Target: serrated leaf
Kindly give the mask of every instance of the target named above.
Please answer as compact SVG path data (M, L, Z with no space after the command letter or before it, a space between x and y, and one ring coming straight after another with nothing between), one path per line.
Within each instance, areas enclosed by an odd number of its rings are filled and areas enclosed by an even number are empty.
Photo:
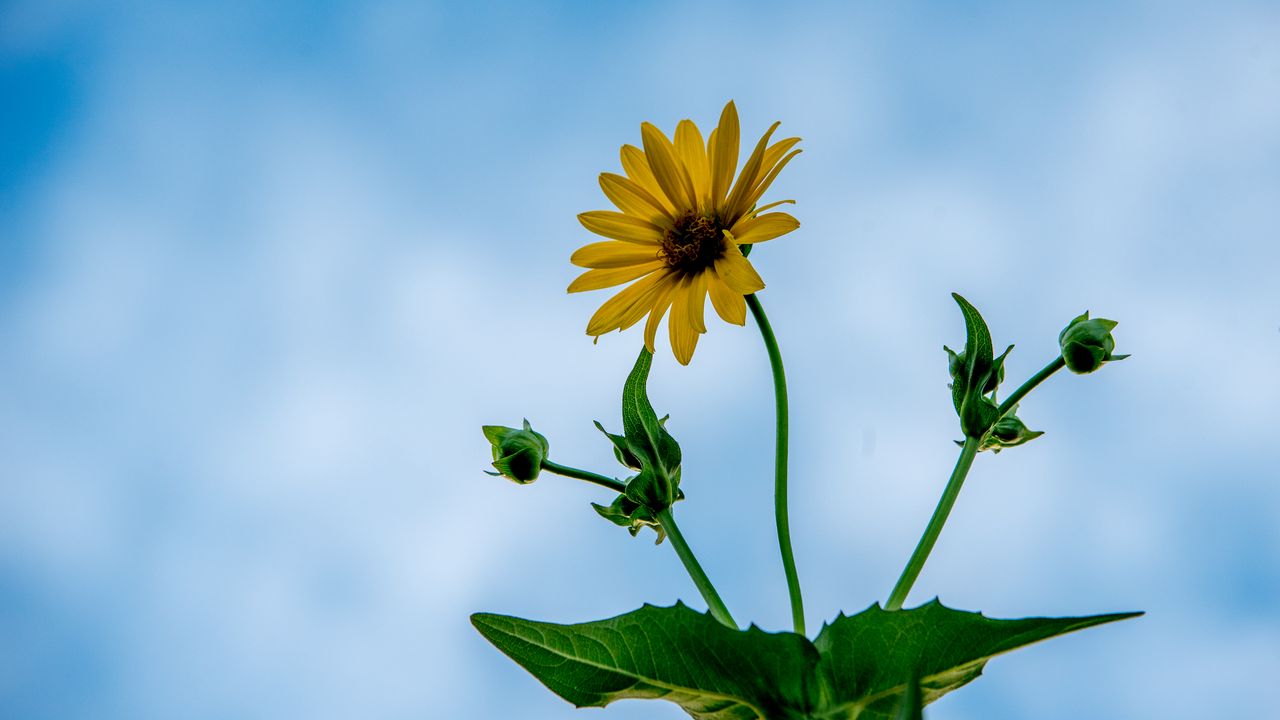
M936 600L913 610L884 611L877 604L852 617L841 616L823 628L814 642L823 657L821 672L832 694L826 717L865 720L890 719L913 675L917 672L925 705L977 678L991 657L1065 633L1136 616L1142 613L1125 613L1079 617L1055 618L1036 617L1013 620L989 619L980 614L949 609Z
M794 633L767 633L754 627L739 632L680 604L667 608L650 606L607 620L563 626L492 614L474 614L471 621L486 638L560 696L579 707L604 706L620 699L663 699L676 703L697 720L892 720L904 705L914 711L913 684L918 683L921 707L978 677L989 658L1054 636L1138 615L1133 613L1064 618L989 619L979 614L948 609L935 601L917 609L888 612L876 605L850 618L843 615L824 627L814 642Z
M579 707L604 706L624 698L664 699L677 704L697 720L803 720L819 699L813 671L818 662L817 650L805 637L791 633L770 634L753 627L745 631L731 629L710 617L679 604L666 608L650 606L607 620L571 625L559 625L490 614L473 614L472 623L487 639L561 697Z

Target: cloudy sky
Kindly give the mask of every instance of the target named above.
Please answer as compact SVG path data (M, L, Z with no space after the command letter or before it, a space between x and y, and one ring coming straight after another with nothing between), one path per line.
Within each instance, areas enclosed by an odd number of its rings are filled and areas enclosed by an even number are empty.
M591 342L582 330L604 293L566 296L571 250L591 240L574 214L605 207L595 175L616 170L618 145L639 142L639 122L711 124L732 97L749 136L778 120L804 147L770 195L796 199L800 230L753 253L792 386L792 524L810 625L884 599L925 524L954 460L957 433L941 345L964 342L954 290L983 310L998 344L1016 343L1008 374L1017 383L1054 357L1058 329L1083 310L1121 321L1115 336L1132 358L1089 377L1057 376L1022 405L1021 415L1046 437L997 457L981 455L909 605L931 599L1001 617L1147 610L1145 618L1069 636L992 662L983 679L931 707L933 719L1267 717L1280 701L1280 417L1280 10L1272 3L883 4L575 3L115 3L16 0L0 6L0 549L0 716L19 718L683 718L674 705L622 703L606 710L574 711L479 638L466 619L478 609L567 623L609 617L648 603L702 602L668 546L631 538L590 511L609 494L554 475L525 488L483 475L489 456L479 425L532 420L562 463L619 473L592 420L619 427L618 393L641 339L635 331ZM755 330L713 322L687 369L660 348L650 393L686 452L682 528L736 616L781 631L790 617L771 522L772 403L767 361Z

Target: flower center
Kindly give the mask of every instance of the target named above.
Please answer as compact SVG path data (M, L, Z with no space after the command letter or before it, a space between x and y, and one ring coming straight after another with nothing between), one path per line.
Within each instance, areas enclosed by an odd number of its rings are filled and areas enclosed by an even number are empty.
M665 232L661 245L660 257L671 267L686 271L696 271L708 267L723 254L724 242L723 230L715 219L705 217L690 210L677 218L673 228Z

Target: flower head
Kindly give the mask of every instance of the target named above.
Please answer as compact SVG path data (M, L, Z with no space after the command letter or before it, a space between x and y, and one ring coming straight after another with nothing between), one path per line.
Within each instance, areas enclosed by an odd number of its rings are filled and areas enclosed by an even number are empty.
M577 216L585 228L610 240L588 244L572 254L571 263L589 269L570 284L569 293L633 283L605 302L589 321L586 334L596 336L630 327L646 317L645 346L653 353L657 327L669 310L668 328L672 350L680 363L689 364L700 334L706 332L704 309L707 296L722 320L744 326L746 314L745 296L765 288L762 280L738 246L771 240L798 228L800 222L785 212L764 212L790 200L755 206L783 167L801 150L793 149L800 138L789 138L770 144L777 122L763 135L738 174L739 122L733 101L725 106L718 125L706 142L694 122L683 119L677 127L673 141L650 123L641 124L642 148L624 144L620 156L625 175L601 173L600 186L619 211L590 211Z

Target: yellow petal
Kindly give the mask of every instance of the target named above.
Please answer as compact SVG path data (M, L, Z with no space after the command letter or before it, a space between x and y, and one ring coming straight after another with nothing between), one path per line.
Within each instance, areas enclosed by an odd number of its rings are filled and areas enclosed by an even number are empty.
M611 173L601 173L599 180L601 189L614 205L625 213L650 222L666 229L672 225L673 219L658 200L637 183L623 176Z
M719 208L733 183L733 173L737 168L737 147L741 141L737 124L737 108L730 99L721 112L721 120L712 135L713 144L708 152L712 177L712 202Z
M677 159L671 142L656 126L646 122L641 127L644 152L654 176L666 197L671 201L677 212L693 209L697 206L692 184L684 167Z
M692 182L696 197L705 209L710 209L707 201L710 183L708 161L703 139L696 125L691 120L683 120L678 124L675 136L675 146L676 154L687 170Z
M711 199L714 206L719 206L729 191L737 165L740 140L738 115L734 103L730 100L723 110L717 129L713 131L709 151L709 163L711 179Z
M744 203L756 185L756 181L770 137L781 123L775 122L758 142L753 152L744 166L724 206L723 220L730 223L735 222L746 210L749 206Z
M657 261L638 265L616 268L589 270L581 275L570 284L567 291L571 293L600 289L625 283L665 267L665 263L661 261Z
M707 293L707 287L708 271L702 271L693 275L688 294L688 318L691 325L699 334L707 332L704 320L704 310Z
M645 346L651 353L655 352L656 330L667 310L671 305L677 277L674 273L668 273L652 301L653 306L645 326Z
M742 219L735 224L731 231L737 244L751 244L770 240L797 229L801 223L792 216L783 212L775 212Z
M673 352L677 360L683 365L688 365L694 352L699 334L691 323L689 316L689 303L687 295L692 281L692 277L686 276L680 282L673 295L670 317L668 321L669 337Z
M640 186L656 199L669 214L675 209L666 197L653 174L644 152L632 145L623 145L620 154L622 167L628 178Z
M717 273L730 289L744 296L758 291L764 288L765 284L747 258L742 255L734 242L728 242L725 248L724 254L714 262L714 266Z
M620 328L623 322L639 308L643 317L643 310L649 307L654 289L669 273L655 273L624 289L604 303L596 312L589 321L586 331L587 335L598 336Z
M780 141L774 144L767 149L762 160L761 167L757 174L756 182L757 184L770 170L774 168L777 164L801 139L797 137L792 137Z
M713 306L720 317L726 322L737 325L745 325L746 319L746 305L744 296L730 289L713 269L709 270L708 284L709 294Z
M764 206L753 209L750 214L752 216L758 216L768 210L784 204L796 204L796 201L792 199L787 199L785 200L781 200L770 203Z
M745 207L749 208L754 205L768 188L780 172L794 157L802 152L802 150L794 150L783 158L779 163L772 168L750 193L745 203Z
M618 268L650 263L658 258L658 247L617 241L606 241L589 244L580 248L571 255L570 262L583 268Z
M639 297L622 313L618 320L618 329L624 331L653 311L655 301L663 292L667 288L675 284L676 274L671 272L662 272L636 282L639 284L652 282L647 289L640 293Z
M655 245L661 242L664 230L652 223L623 213L609 211L592 211L581 213L577 216L581 224L592 232L609 238L638 244Z

